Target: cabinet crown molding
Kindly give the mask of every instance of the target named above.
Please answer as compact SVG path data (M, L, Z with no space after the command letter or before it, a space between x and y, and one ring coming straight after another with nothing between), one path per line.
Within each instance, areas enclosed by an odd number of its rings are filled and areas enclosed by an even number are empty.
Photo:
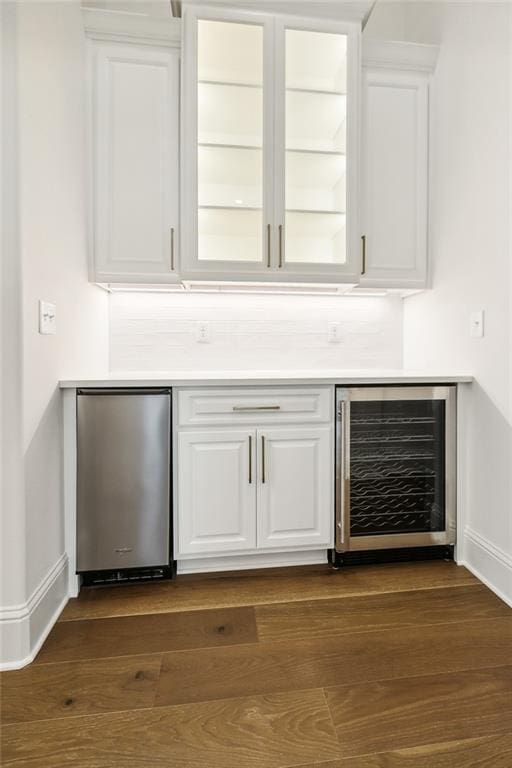
M326 0L313 0L298 2L294 0L183 0L183 8L192 5L199 9L216 8L230 9L239 11L243 10L261 13L276 14L361 23L365 21L369 15L374 4L374 0Z
M174 18L151 17L138 14L82 8L82 15L86 36L91 39L118 42L158 45L181 48L181 20Z
M367 38L363 34L362 45L362 61L364 67L422 72L429 74L434 72L439 52L439 46L401 41L391 41Z

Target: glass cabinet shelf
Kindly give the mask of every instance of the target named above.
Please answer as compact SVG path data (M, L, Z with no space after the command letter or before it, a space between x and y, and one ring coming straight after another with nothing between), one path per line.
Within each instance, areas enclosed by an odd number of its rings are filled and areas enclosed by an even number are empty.
M335 95L318 92L293 91L287 90L286 95L286 149L304 149L337 152L345 152L346 95Z
M287 208L286 211L288 213L303 214L310 214L314 215L318 214L330 216L331 215L344 215L344 211L329 210L303 209L299 209Z
M204 80L209 81L228 83L247 83L261 86L263 81L263 32L261 26L255 24L215 20L201 19L198 25L198 36L197 69L199 82Z
M286 150L286 165L287 169L286 180L286 210L329 212L344 213L346 206L345 181L346 161L344 154L330 154L304 153L293 150Z
M232 144L213 141L205 141L201 142L198 142L198 147L204 147L232 149L240 150L247 149L249 150L254 149L262 149L262 145L252 144Z
M235 85L216 85L204 83L198 85L198 143L221 143L237 145L257 145L262 143L263 97L262 88L251 88Z
M344 213L310 211L304 212L287 211L285 217L286 249L286 262L296 263L339 264L345 262L345 236L346 218Z
M261 260L262 244L262 210L252 209L213 207L199 207L198 212L198 228L199 250L201 259L207 261L250 262L257 262Z
M253 148L210 144L204 145L200 144L198 148L198 206L246 208L261 208L263 192L262 165L262 148Z
M326 92L346 93L347 80L347 38L343 35L321 31L290 29L286 31L286 86L290 89L312 90Z
M223 80L209 80L203 79L198 81L198 85L204 85L226 87L248 88L253 89L260 89L264 86L258 83L249 83L236 80L231 81Z

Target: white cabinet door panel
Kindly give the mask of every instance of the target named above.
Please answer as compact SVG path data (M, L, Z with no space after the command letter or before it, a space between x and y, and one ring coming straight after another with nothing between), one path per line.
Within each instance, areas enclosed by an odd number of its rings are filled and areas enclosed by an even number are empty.
M258 431L258 548L311 547L331 547L333 540L333 444L331 427L312 428L266 429Z
M384 73L367 71L364 75L363 100L363 169L362 232L365 238L365 263L362 268L361 285L389 287L423 287L426 281L427 247L428 88L428 81L425 76L391 72Z
M203 432L181 432L178 437L178 555L251 550L256 547L256 487L255 464L255 432L249 430L229 431L208 430Z
M358 179L360 62L360 25L354 22L282 16L277 14L185 4L183 16L183 97L182 228L184 241L182 267L184 279L259 280L270 282L356 282L358 273L359 216Z
M111 44L96 47L93 81L94 138L93 143L94 175L94 244L95 280L108 282L149 281L171 282L176 279L177 256L179 167L179 55L177 51L138 46L126 46Z

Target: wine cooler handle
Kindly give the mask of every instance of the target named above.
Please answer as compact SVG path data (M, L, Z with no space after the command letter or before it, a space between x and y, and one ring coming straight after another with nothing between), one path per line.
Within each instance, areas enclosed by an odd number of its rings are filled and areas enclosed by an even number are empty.
M350 525L350 400L340 400L339 405L339 419L340 423L338 436L340 455L339 484L338 492L339 496L336 520L339 533L337 531L337 543L344 545L347 543L347 537Z

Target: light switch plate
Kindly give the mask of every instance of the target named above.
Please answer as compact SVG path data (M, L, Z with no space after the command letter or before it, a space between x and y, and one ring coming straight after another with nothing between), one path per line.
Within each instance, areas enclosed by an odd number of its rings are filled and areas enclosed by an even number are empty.
M472 337L478 338L482 338L484 335L484 310L480 310L471 313L470 318L470 333Z
M52 303L40 300L39 303L39 333L47 335L56 333L56 306Z

